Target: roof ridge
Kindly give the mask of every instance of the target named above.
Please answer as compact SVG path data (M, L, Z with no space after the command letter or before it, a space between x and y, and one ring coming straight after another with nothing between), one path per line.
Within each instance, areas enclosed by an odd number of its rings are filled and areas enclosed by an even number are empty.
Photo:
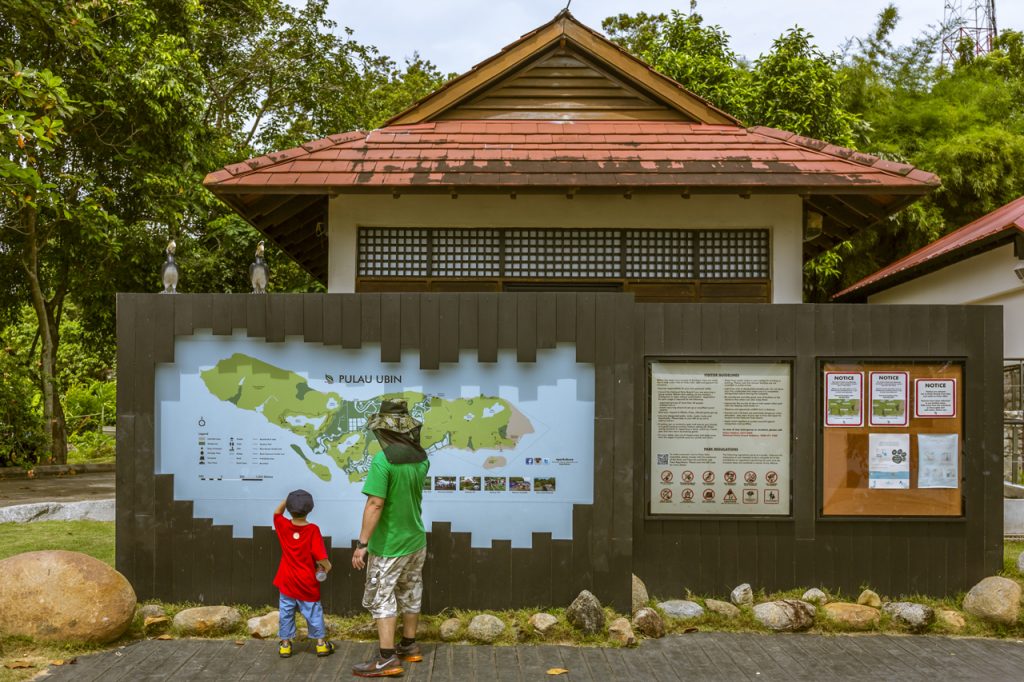
M766 126L749 126L746 131L775 139L781 142L816 151L864 166L873 168L889 174L902 176L926 184L938 186L942 183L937 175L920 169L910 164L886 160L881 157L795 133Z
M339 134L335 134L305 142L298 146L275 152L271 152L263 155L225 166L220 169L208 173L203 182L204 185L215 184L231 178L247 175L259 170L264 170L282 163L294 160L318 151L364 138L369 134L358 130Z

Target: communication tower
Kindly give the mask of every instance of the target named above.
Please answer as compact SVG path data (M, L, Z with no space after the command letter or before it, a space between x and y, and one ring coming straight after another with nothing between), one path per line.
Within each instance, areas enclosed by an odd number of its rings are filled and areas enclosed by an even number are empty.
M959 58L958 48L963 41L970 40L975 56L981 56L991 51L997 32L995 0L945 0L943 23L944 34L942 40L941 61L943 65L950 65Z

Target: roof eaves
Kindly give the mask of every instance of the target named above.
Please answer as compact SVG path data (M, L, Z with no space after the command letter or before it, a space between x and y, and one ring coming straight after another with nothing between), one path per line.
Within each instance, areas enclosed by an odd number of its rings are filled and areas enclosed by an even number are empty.
M934 245L936 241L929 244L833 295L832 300L839 302L863 299L918 277L946 267L959 259L954 257L971 256L997 247L1010 240L1017 233L1024 234L1024 226L1014 223L1010 223L998 231L989 233L970 241L959 243L949 248L938 251L924 260L913 262L901 267L901 263L912 261L923 251ZM955 230L937 241L955 234Z
M225 166L221 169L207 174L203 181L203 185L207 187L214 187L233 179L245 176L257 171L262 171L282 163L334 146L362 139L368 135L360 130L346 133L333 135L307 142L298 147L286 149Z

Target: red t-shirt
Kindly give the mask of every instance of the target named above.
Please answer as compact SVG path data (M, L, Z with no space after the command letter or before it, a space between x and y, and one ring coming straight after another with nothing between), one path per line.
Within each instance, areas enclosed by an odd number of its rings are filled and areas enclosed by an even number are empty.
M315 576L316 567L314 562L328 558L320 530L317 525L310 523L301 526L293 524L291 520L280 514L274 514L274 526L282 551L281 561L273 583L285 596L302 601L315 602L320 600L320 586Z

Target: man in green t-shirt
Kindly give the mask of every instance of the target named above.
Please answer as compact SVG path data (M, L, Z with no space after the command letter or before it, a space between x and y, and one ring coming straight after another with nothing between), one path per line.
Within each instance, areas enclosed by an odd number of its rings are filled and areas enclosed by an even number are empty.
M404 400L384 400L379 412L368 420L367 427L373 432L382 448L374 457L362 490L367 497L358 544L352 559L352 566L358 570L368 568L363 603L376 621L379 635L379 657L352 667L354 675L371 677L396 675L404 671L402 661L422 661L422 655L415 638L422 597L422 570L426 554L426 536L421 514L422 490L429 467L427 456L419 441L422 424L409 414ZM395 646L398 612L402 613L402 640Z

